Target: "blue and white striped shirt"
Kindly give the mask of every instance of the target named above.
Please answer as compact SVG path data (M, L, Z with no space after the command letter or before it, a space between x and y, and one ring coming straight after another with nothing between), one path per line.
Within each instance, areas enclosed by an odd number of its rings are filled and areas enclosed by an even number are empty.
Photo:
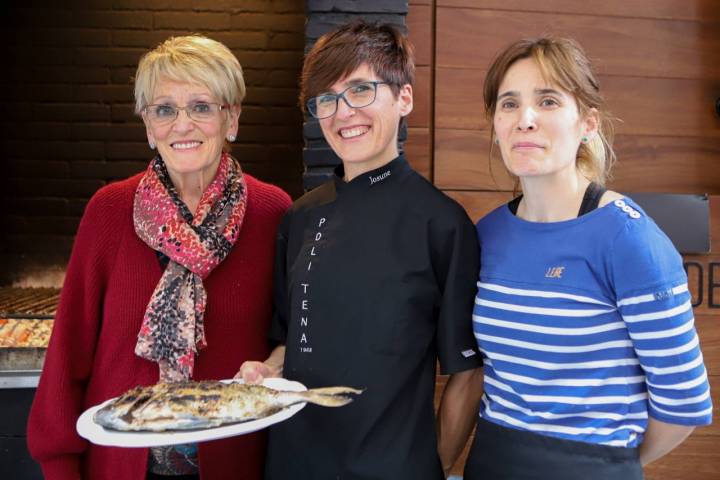
M712 412L709 387L695 328L687 279L679 253L651 219L629 198L606 205L576 219L551 223L528 222L514 216L505 204L485 217L477 225L481 248L481 268L472 326L485 362L484 394L480 414L484 419L504 426L572 440L623 447L636 447L642 440L649 415L663 422L687 425L710 424Z

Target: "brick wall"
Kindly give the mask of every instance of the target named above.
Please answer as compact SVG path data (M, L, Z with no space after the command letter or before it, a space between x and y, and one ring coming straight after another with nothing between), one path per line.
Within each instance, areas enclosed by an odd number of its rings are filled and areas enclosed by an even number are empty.
M302 61L305 21L303 0L95 0L87 2L27 2L2 7L4 22L5 68L2 77L4 96L2 123L5 180L0 258L12 270L14 262L65 262L86 201L98 188L115 179L124 178L144 169L151 155L142 124L132 113L132 77L141 54L170 36L198 32L225 43L236 54L244 69L248 92L244 104L239 137L232 150L248 173L281 186L295 197L302 192L302 117L297 106L297 81Z

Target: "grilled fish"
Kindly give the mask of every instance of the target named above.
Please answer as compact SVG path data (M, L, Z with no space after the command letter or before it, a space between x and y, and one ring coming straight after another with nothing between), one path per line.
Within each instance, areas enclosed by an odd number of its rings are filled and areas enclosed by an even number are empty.
M225 383L217 381L162 383L146 387L135 387L108 403L94 414L95 423L111 430L160 432L164 431L201 429L248 421L266 417L294 404L306 402L328 407L337 407L349 404L352 400L347 394L361 394L362 390L346 387L329 387L297 392L276 390L260 385L249 385L238 383Z

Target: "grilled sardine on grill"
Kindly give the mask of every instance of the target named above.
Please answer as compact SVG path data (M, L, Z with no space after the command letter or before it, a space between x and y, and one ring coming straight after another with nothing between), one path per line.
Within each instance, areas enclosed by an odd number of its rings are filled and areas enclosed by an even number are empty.
M248 385L240 383L225 383L217 381L162 383L146 387L135 387L98 410L93 417L95 423L111 430L160 432L164 431L201 429L248 421L266 417L294 404L306 402L328 407L344 406L353 400L346 394L361 394L362 390L346 387L334 387L320 388L303 391L288 391L276 390L260 385Z

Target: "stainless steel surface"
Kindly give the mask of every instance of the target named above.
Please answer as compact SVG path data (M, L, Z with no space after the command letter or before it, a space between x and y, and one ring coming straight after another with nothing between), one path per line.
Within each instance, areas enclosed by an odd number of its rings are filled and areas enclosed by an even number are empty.
M28 370L6 371L0 370L0 389L34 388L37 388L41 371L39 370Z
M46 348L6 348L0 348L0 372L29 371L41 371L44 363Z

